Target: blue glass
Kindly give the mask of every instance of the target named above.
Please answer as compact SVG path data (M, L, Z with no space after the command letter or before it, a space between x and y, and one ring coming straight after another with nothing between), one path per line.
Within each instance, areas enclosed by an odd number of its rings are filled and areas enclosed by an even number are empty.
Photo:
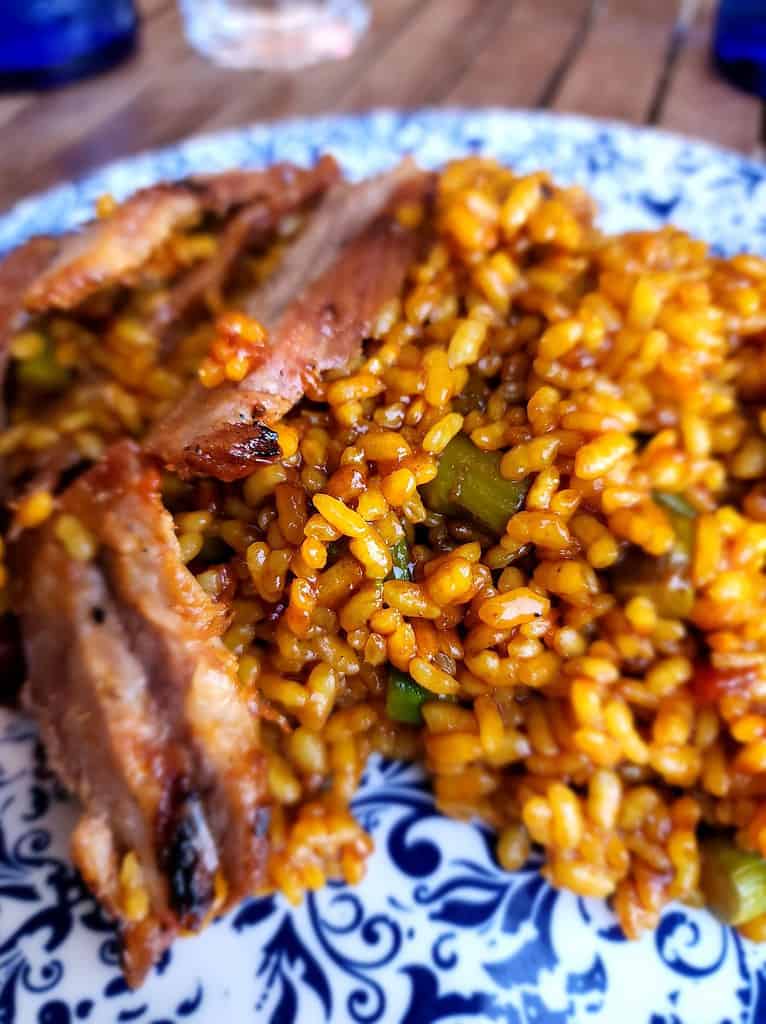
M0 0L0 89L43 88L104 69L128 55L134 49L137 33L137 16L132 0Z
M714 37L714 54L716 65L724 76L734 84L745 90L766 98L766 0L722 0L718 13Z

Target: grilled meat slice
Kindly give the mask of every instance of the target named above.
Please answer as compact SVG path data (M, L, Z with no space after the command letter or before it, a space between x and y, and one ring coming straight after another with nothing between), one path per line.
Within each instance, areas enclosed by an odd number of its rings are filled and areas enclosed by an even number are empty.
M425 197L431 186L432 178L406 163L386 174L357 185L340 184L330 189L302 235L286 253L280 270L255 293L242 301L246 311L264 323L271 333L267 358L240 383L227 383L209 390L197 384L189 389L181 402L152 428L145 446L183 476L210 475L229 481L249 474L256 463L279 456L272 427L302 396L308 383L330 369L351 365L360 355L362 341L369 332L374 316L385 301L398 294L421 241L417 232L403 228L396 218L396 206L406 198Z
M54 257L59 248L59 242L55 239L47 237L38 237L29 240L0 260L0 391L2 390L9 354L8 346L12 336L23 324L26 318L24 310L23 297L28 288L37 280ZM4 403L1 423L5 423Z
M228 218L221 226L214 255L177 276L146 325L161 340L165 351L172 347L171 328L208 297L218 298L237 260L246 247L265 241L287 213L300 212L338 178L340 171L334 158L325 155L310 170L283 163L263 170L233 171L193 178L175 185L160 185L145 189L124 202L108 219L91 223L81 232L58 239L40 238L31 240L0 262L0 388L8 357L8 343L13 333L36 313L75 307L100 288L119 283L130 284L150 256L177 228L206 214ZM21 470L11 457L0 482L0 493L10 502L39 490L55 490L70 469L86 465L70 438L64 438L53 448L25 454ZM88 372L97 388L100 375L91 368Z
M72 310L95 291L123 280L142 266L155 250L181 227L194 223L201 211L200 202L193 192L182 184L160 184L140 191L119 206L111 216L91 223L81 231L67 236L61 240L59 251L50 264L28 287L24 296L25 305L32 313L52 309Z
M23 296L48 266L58 251L60 244L59 240L50 237L40 236L29 240L0 260L0 351L4 351L7 342L23 318Z
M265 855L264 762L259 748L257 723L238 690L234 660L219 638L226 625L226 612L212 602L181 562L170 516L160 504L157 469L148 465L132 441L115 444L100 461L61 496L61 513L76 517L97 541L97 555L87 562L71 559L57 535L56 521L22 537L13 553L19 584L15 601L21 620L29 673L22 698L37 718L52 767L85 805L86 819L78 831L73 852L89 883L124 920L127 977L134 983L180 927L198 927L212 907L215 876L220 867L227 884L229 906L262 885ZM115 889L113 865L130 850L137 856L149 896L149 911L139 922L127 920Z
M196 175L187 180L187 184L198 192L206 211L222 216L237 207L259 203L269 209L283 213L300 206L313 195L319 194L339 179L340 170L336 160L331 155L323 155L312 169L304 169L289 163L279 163L265 169L253 170L232 170L214 174Z
M290 164L278 164L264 170L226 172L169 184L160 184L140 190L117 207L113 214L61 239L46 265L24 290L24 302L28 311L39 312L51 309L73 309L94 292L113 284L128 283L154 252L178 230L195 223L206 213L224 216L241 205L259 204L263 224L276 223L285 211L296 207L323 190L339 175L333 158L325 157L314 168L306 170Z
M155 309L149 327L161 335L173 324L204 299L220 300L221 292L236 261L244 249L266 239L283 217L290 213L299 211L339 179L339 167L333 158L324 155L312 170L305 171L288 165L279 165L261 172L237 171L192 179L192 183L201 190L207 210L221 214L239 206L221 231L216 251L211 258L195 266L171 287L167 296Z

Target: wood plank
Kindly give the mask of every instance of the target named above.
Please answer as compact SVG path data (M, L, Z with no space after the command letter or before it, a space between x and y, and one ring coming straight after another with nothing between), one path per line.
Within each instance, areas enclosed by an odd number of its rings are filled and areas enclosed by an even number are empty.
M385 0L375 5L373 25L350 60L328 63L296 73L271 74L220 68L193 51L184 39L176 4L165 0L143 0L156 5L149 31L145 31L140 51L135 60L105 75L48 94L29 108L8 110L12 130L30 140L23 153L15 153L13 174L0 176L0 209L25 192L43 188L63 178L79 175L103 162L153 146L164 145L194 133L274 117L333 109L335 98L366 70L374 55L391 40L414 8L421 8L423 0Z
M5 96L0 96L0 127L15 118L25 108L30 109L36 101L34 94L12 94Z
M509 18L497 26L484 48L476 52L471 63L445 97L448 102L469 105L501 105L525 107L537 107L544 97L549 84L576 43L591 7L591 0L520 0L512 4Z
M173 0L134 0L135 5L141 19L145 23L156 16L156 15L165 11L169 8Z
M250 89L246 73L234 73L239 83L244 77L245 87L231 88L225 101L213 115L205 120L203 127L207 130L257 120L324 113L336 109L340 99L352 85L364 77L376 57L388 47L423 5L422 0L383 0L373 5L371 26L347 60L325 62L296 72L260 76Z
M654 95L661 78L678 11L677 0L603 0L598 9L593 26L552 105L554 109L637 122L645 120L651 108Z
M707 4L698 13L688 32L668 85L667 91L657 117L657 123L664 128L703 138L746 152L758 152L761 140L761 103L758 98L733 87L714 70L710 56L714 15Z
M395 106L409 108L441 102L465 69L482 49L511 10L507 0L431 0L420 5L415 15L391 45L379 52L364 76L339 100L338 107L344 110L360 110L378 106Z
M191 50L184 38L176 0L137 0L143 19L142 47L134 59L106 74L47 93L0 96L0 122L7 144L0 162L0 209L25 193L80 174L99 163L152 146L166 144L191 133L270 118L389 105L412 107L427 103L538 105L553 101L553 107L641 122L651 117L661 125L750 151L759 137L760 103L715 78L707 64L712 0L681 0L685 10L702 3L707 7L686 35L672 32L679 0L372 0L373 26L350 59L288 74L231 71L217 67ZM592 3L597 10L590 24L584 17Z

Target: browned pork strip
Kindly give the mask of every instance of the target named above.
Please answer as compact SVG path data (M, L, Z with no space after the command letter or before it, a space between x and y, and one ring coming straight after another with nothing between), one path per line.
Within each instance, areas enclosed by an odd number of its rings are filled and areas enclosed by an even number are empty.
M147 672L152 693L166 719L190 745L195 756L205 811L217 840L232 900L239 900L261 882L263 844L258 834L263 824L261 805L263 794L262 759L258 746L257 726L238 691L235 661L219 639L227 624L225 612L208 597L181 560L171 518L160 502L158 472L146 464L133 442L121 442L83 478L88 485L77 490L82 499L73 504L75 514L94 532L102 545L99 558L118 600L122 624L130 637L132 647Z
M159 184L139 191L125 201L107 218L95 221L61 240L57 253L24 291L24 302L29 311L38 312L50 309L73 309L96 290L119 283L129 283L131 276L145 264L154 251L178 230L194 223L207 211L222 216L239 205L258 203L263 207L265 217L278 220L284 211L298 206L327 187L339 174L333 158L325 157L314 168L306 170L290 164L278 164L265 170L228 172L170 184Z
M263 172L237 171L192 179L192 183L202 189L207 209L219 213L241 206L222 229L214 256L195 266L176 283L153 313L149 328L160 333L203 299L219 300L222 289L238 257L248 245L255 245L276 228L280 220L289 213L301 210L336 181L341 173L333 157L323 156L312 170L306 171L287 165L277 165Z
M153 311L148 326L150 331L157 335L163 335L169 326L181 318L201 301L208 299L219 301L222 288L237 258L255 235L265 231L272 225L272 211L259 202L242 208L234 214L221 232L214 255L208 259L194 266L175 283L171 287L166 295Z
M72 561L49 528L35 535L25 535L14 556L18 565L24 567L24 581L18 607L21 616L28 673L22 699L36 717L49 763L64 784L82 800L86 813L77 830L73 853L78 867L107 907L119 916L119 899L114 870L109 870L109 861L101 854L107 829L115 862L118 852L136 851L150 896L154 931L173 930L170 888L165 879L156 832L165 799L176 779L184 776L186 756L167 736L167 729L150 694L146 674L131 650L104 575L98 565ZM99 835L99 847L90 853L89 834Z
M0 392L11 334L31 315L24 308L24 302L37 312L74 307L99 288L120 282L129 283L131 277L176 228L208 211L220 217L234 211L221 229L215 254L181 276L155 310L147 326L167 341L167 329L207 296L219 295L242 249L268 237L286 214L301 210L339 178L339 168L333 157L325 156L310 170L283 163L263 170L234 171L196 177L175 185L159 185L136 193L105 220L93 222L81 232L59 239L39 238L31 240L0 262ZM13 459L0 480L0 494L9 502L39 490L56 490L64 473L85 464L70 439L63 439L53 448L34 453L24 452L23 471L14 478Z
M431 188L432 178L405 162L393 171L357 185L340 184L330 189L302 235L289 249L278 273L243 303L245 310L265 324L271 333L267 358L239 384L226 383L209 391L198 384L189 389L181 402L151 430L145 446L181 475L211 475L227 481L247 475L256 463L279 455L276 434L270 429L303 395L307 381L329 370L354 363L375 315L385 301L399 293L420 241L418 234L399 225L395 209L404 199L423 198Z
M20 584L16 602L21 618L29 670L23 698L38 720L52 767L85 804L86 816L77 831L74 853L86 879L113 910L119 910L114 865L130 849L137 854L150 894L150 914L139 922L125 923L126 973L135 983L179 927L197 927L210 909L219 862L228 886L228 905L238 901L264 882L264 773L256 722L238 690L234 660L219 639L227 620L181 562L171 518L160 503L157 470L147 465L132 441L118 443L62 495L61 512L76 517L95 538L99 548L93 561L72 560L56 535L56 520L37 532L24 534L14 553Z
M253 170L232 170L214 174L193 176L186 182L200 193L205 210L222 216L233 208L259 202L270 208L284 212L299 206L313 195L320 193L340 178L340 170L335 158L324 154L313 168L307 170L289 163L279 163L265 169Z
M167 240L179 228L194 222L200 214L200 202L193 192L183 184L161 184L140 191L119 206L110 217L92 222L81 231L62 238L58 254L26 291L24 301L29 311L38 312L50 309L73 309L95 291L120 281L143 265L157 247Z

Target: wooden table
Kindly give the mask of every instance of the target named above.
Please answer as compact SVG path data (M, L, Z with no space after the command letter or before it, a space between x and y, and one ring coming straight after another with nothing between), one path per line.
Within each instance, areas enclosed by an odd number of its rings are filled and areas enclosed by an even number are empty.
M25 194L82 173L103 162L196 133L260 120L333 111L360 110L377 106L495 105L563 110L658 125L749 152L760 151L763 128L761 102L726 85L708 66L713 4L707 0L373 0L373 25L350 60L325 64L297 73L272 74L223 70L206 61L185 44L175 0L137 0L144 16L140 53L110 73L48 93L0 95L0 210Z

